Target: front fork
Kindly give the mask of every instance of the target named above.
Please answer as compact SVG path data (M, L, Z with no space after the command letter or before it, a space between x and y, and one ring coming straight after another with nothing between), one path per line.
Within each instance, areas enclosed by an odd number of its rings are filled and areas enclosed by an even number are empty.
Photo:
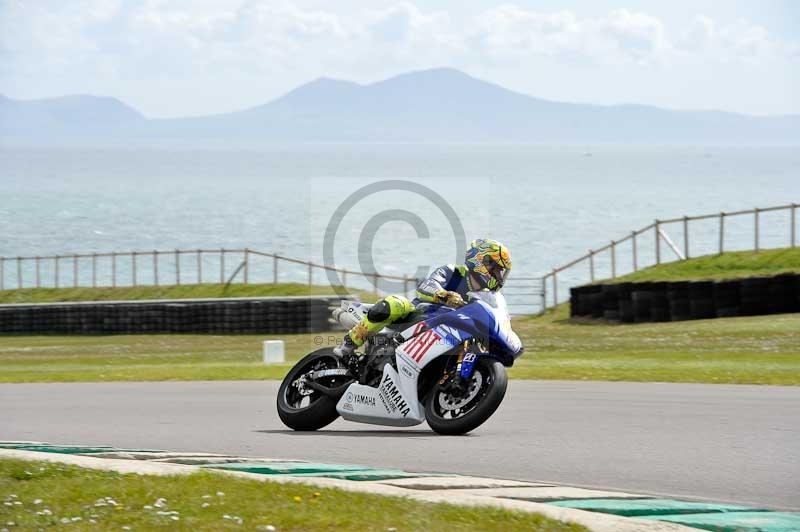
M471 378L474 371L478 355L469 349L472 345L472 341L470 339L462 345L457 354L456 364L455 369L452 373L448 372L444 374L440 380L439 384L442 385L450 378L451 383L458 386L462 382Z

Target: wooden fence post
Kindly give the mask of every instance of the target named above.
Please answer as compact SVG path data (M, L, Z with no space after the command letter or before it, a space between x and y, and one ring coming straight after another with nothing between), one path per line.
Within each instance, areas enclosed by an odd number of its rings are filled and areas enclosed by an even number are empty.
M793 203L791 207L790 221L791 225L791 247L796 247L796 211L798 205Z
M633 272L638 271L637 245L637 241L636 239L637 235L636 231L632 231L632 250L633 268Z
M661 264L661 257L660 234L660 220L655 220L654 226L655 248L655 254L656 264Z
M278 282L278 259L277 255L273 255L273 284L277 284Z
M688 222L689 222L688 216L684 215L683 220L684 242L684 258L689 259L690 255L689 248L690 250L689 237L689 226Z
M132 263L132 284L135 288L137 285L137 270L136 257L137 253L132 251L131 255Z
M721 211L719 218L719 254L722 254L724 251L724 227L725 213Z
M158 261L158 251L154 249L153 254L153 268L154 284L155 286L159 286L159 282Z
M558 305L557 279L557 271L554 269L552 273L553 294L554 306Z
M313 283L313 274L312 265L309 261L308 266L308 284L310 287Z
M246 286L249 282L249 249L245 247L244 252L244 272L243 270L244 283Z
M174 255L175 253L175 265L176 281L176 285L180 285L181 284L180 273L180 251L176 249Z
M540 279L541 285L541 305L542 307L541 310L543 314L546 311L547 307L547 299L546 276Z
M111 256L112 262L112 287L116 287L117 283L116 282L116 252L112 252Z
M54 258L54 287L57 288L59 287L60 267L59 269L60 263L60 256L56 255Z
M347 272L345 269L342 273L342 283L346 288L347 284L346 282L347 276Z
M76 288L78 287L78 257L77 255L73 255L73 287Z
M610 247L611 255L611 262L612 278L616 278L616 242L612 240L611 243L611 249Z
M96 289L97 283L97 271L96 273L97 265L97 253L93 253L92 258L92 287Z
M225 282L224 274L225 266L225 250L223 247L220 251L220 284L224 284Z
M5 259L4 257L0 257L0 290L4 290L5 288L5 275L4 270L5 266Z
M589 256L590 274L590 278L591 282L594 282L595 278L594 256L594 252L593 250L589 250Z
M40 288L41 286L40 269L40 257L36 255L35 260L35 276L36 288Z
M198 284L202 284L202 250L198 249L196 253L197 271L197 276Z
M23 286L22 276L21 261L22 261L21 257L17 257L17 288L22 288Z
M408 286L409 280L406 276L404 279L403 285L404 289L404 294L408 294Z
M755 208L754 211L754 248L757 253L759 250L759 232L760 234L759 227L759 208Z

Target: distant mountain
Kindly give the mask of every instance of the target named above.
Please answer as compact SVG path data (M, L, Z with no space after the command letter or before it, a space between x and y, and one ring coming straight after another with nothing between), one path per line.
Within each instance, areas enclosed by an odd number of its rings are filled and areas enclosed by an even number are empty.
M127 129L147 123L147 119L133 108L114 98L83 95L75 95L56 98L35 100L12 100L0 94L0 137L34 137L42 139L72 137L91 137L110 134L115 135L124 134Z
M115 99L79 96L33 101L18 101L0 98L0 137L22 137L46 139L63 136L186 139L236 139L299 142L392 142L533 142L556 143L631 142L707 143L800 143L800 115L757 117L718 111L675 111L640 105L620 105L606 106L557 102L534 98L470 76L454 69L435 69L408 73L369 85L324 78L306 84L267 104L231 113L178 119L146 119L133 109Z

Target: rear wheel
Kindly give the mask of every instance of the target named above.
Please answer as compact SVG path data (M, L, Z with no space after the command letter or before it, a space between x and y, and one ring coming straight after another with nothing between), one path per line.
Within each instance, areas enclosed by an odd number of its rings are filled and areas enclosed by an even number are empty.
M458 435L470 432L485 422L496 410L503 400L507 387L507 375L504 366L497 360L487 357L482 357L477 360L473 374L469 379L456 383L449 380L443 384L437 384L429 394L425 409L427 423L437 433L449 435Z
M308 376L315 371L342 367L340 359L332 353L332 349L322 349L308 355L299 361L286 376L280 386L277 399L277 408L280 419L289 428L299 431L310 431L322 428L334 421L339 415L336 409L336 400L310 388L306 383ZM330 377L316 381L326 386L333 387L343 382L336 382L343 377Z

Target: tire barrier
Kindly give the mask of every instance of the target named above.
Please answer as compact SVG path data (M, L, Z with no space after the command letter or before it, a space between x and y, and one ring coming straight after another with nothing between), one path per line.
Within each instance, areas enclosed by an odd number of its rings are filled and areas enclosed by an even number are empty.
M647 283L634 283L631 290L631 297L633 304L633 321L636 323L646 322L651 321L652 294L648 288Z
M771 277L752 277L733 280L707 281L642 282L579 286L571 289L570 312L571 317L588 317L630 323L673 321L800 312L800 274L781 274Z
M620 321L624 323L634 323L634 315L632 297L632 289L633 283L622 283L618 284L619 308Z
M111 302L96 302L0 305L0 333L49 334L130 334L153 333L248 334L309 333L333 330L330 320L330 307L339 303L340 297L325 296L311 297L206 299L200 300L158 300Z

